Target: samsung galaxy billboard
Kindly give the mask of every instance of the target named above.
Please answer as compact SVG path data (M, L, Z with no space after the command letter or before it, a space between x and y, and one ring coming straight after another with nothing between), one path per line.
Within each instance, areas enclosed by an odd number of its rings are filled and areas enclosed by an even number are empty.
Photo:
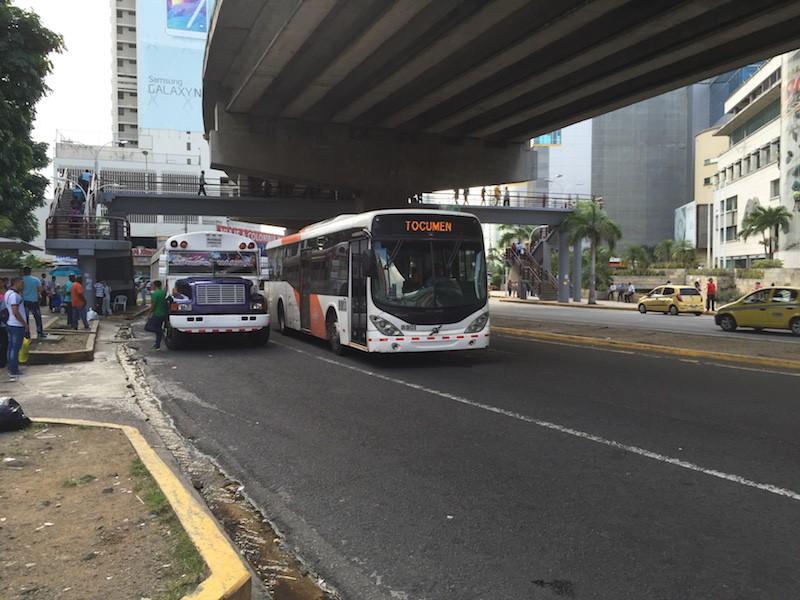
M205 46L214 0L137 0L138 119L140 128L157 129L167 129L196 132L203 131L202 110L202 69Z

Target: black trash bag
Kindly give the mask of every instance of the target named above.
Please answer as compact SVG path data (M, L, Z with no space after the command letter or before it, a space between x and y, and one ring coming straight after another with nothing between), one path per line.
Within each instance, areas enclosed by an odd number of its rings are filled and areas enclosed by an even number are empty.
M4 397L0 399L0 432L14 431L23 429L27 427L31 424L31 420L26 416L20 404L12 398Z

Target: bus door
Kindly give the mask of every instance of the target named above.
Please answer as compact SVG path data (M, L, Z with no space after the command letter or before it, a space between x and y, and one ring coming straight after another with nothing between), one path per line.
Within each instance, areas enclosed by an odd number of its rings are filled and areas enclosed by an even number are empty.
M301 254L300 311L301 329L310 331L311 327L310 310L311 279L312 269L312 253L311 249L302 249Z
M366 337L367 333L367 281L369 258L369 246L367 238L350 242L350 270L351 274L350 281L350 341L363 346L367 345Z

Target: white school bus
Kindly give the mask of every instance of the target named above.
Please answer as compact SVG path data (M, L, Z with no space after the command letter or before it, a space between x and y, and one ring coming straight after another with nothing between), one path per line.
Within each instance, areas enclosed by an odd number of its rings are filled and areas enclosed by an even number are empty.
M481 226L476 217L465 213L410 209L406 210L383 210L354 215L344 215L307 227L299 232L268 244L266 248L265 288L270 313L279 331L298 330L328 341L336 353L346 346L369 352L410 352L479 349L489 346L489 321L486 264Z

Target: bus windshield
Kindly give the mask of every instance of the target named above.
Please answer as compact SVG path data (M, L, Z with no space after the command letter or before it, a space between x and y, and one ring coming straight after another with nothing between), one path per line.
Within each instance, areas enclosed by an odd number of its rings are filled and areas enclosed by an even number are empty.
M393 306L429 308L451 308L473 306L485 303L487 295L486 265L482 244L478 241L442 240L398 240L384 241L374 240L373 246L378 268L373 287L373 296L376 303Z
M167 261L169 274L199 274L215 276L220 275L257 275L257 254L253 252L227 251L169 251Z

